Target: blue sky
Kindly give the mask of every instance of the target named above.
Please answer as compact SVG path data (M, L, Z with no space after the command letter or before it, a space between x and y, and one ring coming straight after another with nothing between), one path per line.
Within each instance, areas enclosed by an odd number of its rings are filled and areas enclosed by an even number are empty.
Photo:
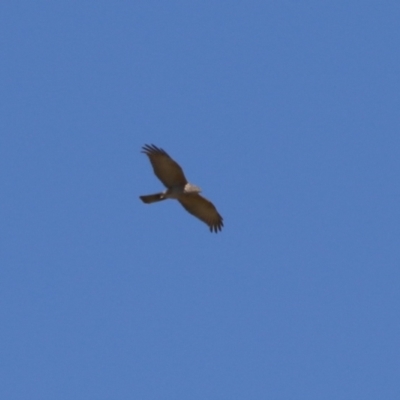
M399 151L400 147L400 4L394 1L317 2L217 1L55 2L7 1L0 4L1 77L0 192L0 398L9 400L20 399L396 399L400 398L400 227ZM224 218L225 228L215 235L173 201L144 206L137 196L159 191L162 187L140 149L147 142L163 148L182 165L189 180L202 187L204 196L212 200Z

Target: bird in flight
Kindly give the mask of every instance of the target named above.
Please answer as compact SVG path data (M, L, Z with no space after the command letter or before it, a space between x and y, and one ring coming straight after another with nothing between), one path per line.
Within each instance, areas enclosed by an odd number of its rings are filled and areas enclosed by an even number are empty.
M183 207L190 213L204 222L209 226L210 231L216 233L222 229L223 225L223 218L218 212L215 206L208 200L199 194L202 189L188 182L180 165L169 156L163 149L159 148L153 145L146 145L142 147L142 152L148 156L153 168L155 174L159 180L163 183L166 188L164 192L149 195L139 196L144 203L148 204L168 199L177 199Z

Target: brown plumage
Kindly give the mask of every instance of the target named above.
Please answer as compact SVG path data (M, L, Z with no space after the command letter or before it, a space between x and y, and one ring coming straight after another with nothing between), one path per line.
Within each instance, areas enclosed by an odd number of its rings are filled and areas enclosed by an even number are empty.
M186 178L182 169L177 162L172 159L164 150L153 145L144 145L141 152L148 156L153 168L155 174L167 189L164 192L150 195L140 196L140 198L144 203L148 204L168 199L177 199L183 207L190 213L204 222L209 226L211 232L216 232L221 231L223 224L223 219L213 204L208 200L200 195L201 189L198 187L189 183Z

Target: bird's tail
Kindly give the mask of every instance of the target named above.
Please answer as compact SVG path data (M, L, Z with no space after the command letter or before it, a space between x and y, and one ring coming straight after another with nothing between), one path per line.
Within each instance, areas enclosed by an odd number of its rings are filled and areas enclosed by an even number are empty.
M140 198L144 203L149 204L155 202L161 201L166 199L164 195L164 193L158 193L156 194L140 196Z

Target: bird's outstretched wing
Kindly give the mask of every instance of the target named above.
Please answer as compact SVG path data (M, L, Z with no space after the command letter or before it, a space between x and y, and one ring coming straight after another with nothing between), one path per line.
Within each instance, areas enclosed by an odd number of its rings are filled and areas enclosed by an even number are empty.
M190 213L204 222L209 226L211 232L217 232L222 230L223 224L223 219L213 204L208 200L195 192L190 194L184 194L180 196L178 200L185 209Z
M177 162L174 161L163 149L159 148L152 144L153 145L146 145L142 147L142 153L146 154L149 158L153 168L155 174L162 183L168 188L176 186L184 186L187 182L184 174L182 169Z

